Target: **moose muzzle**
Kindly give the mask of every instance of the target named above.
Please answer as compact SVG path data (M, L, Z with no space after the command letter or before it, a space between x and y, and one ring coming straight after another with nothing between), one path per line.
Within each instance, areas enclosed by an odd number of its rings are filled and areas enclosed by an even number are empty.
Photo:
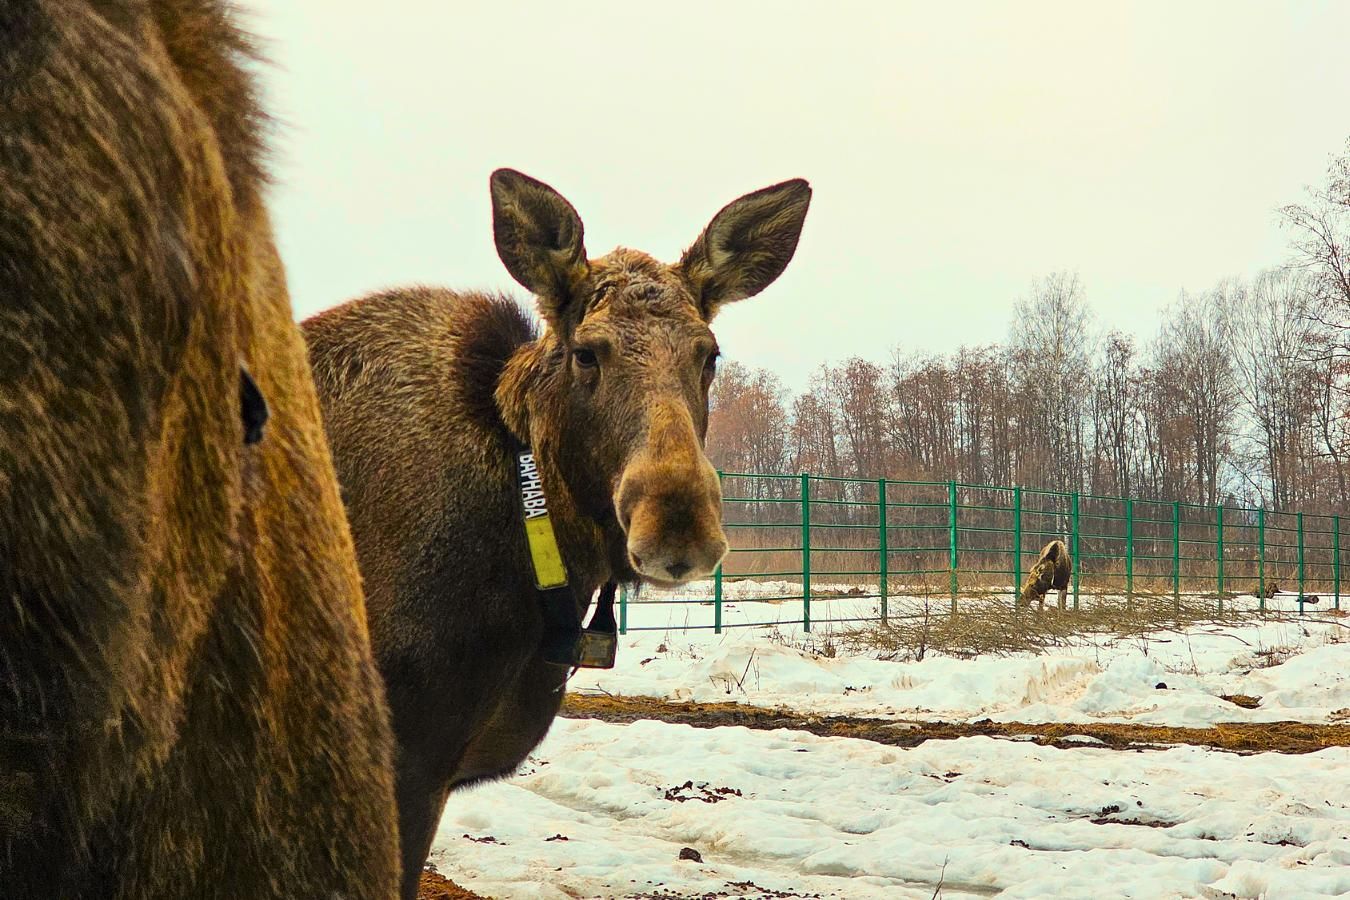
M621 478L614 505L627 538L627 549L633 569L644 579L660 585L673 585L710 576L729 548L721 524L721 491L717 474L703 454L686 411L683 416L671 416L654 428L645 447L634 455Z

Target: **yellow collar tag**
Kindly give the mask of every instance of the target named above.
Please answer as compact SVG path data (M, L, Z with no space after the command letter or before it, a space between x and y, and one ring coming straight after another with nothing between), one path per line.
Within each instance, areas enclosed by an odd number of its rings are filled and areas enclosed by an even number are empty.
M548 511L542 483L533 453L529 451L522 451L517 454L517 475L528 546L535 575L536 586L542 591L567 586L567 574Z

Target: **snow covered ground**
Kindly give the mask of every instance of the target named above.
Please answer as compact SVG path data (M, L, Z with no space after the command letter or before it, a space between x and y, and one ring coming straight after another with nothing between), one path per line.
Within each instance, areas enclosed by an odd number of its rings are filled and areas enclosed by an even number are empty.
M1319 897L1350 893L1350 748L1336 748L1301 756L1266 753L1246 757L1190 745L1138 752L1087 747L1063 750L1007 739L932 740L910 750L801 732L692 727L647 721L621 725L587 720L560 720L519 776L451 797L430 859L445 875L485 895L510 898L792 896L931 898L940 880L942 897ZM1041 656L883 661L872 654L826 657L799 649L804 636L789 627L712 632L648 631L622 637L615 671L578 673L571 690L784 706L800 711L920 719L1074 723L1108 721L1194 726L1237 721L1339 722L1350 718L1350 627L1322 611L1320 616L1161 632L1126 640L1093 639ZM634 606L628 620L657 624L671 609ZM1260 696L1260 706L1244 710L1219 694ZM700 853L703 862L678 859L686 846Z
M860 740L730 728L704 729L650 722L622 725L562 719L518 778L451 797L431 860L454 881L490 896L512 898L766 896L775 889L796 896L931 898L940 879L944 898L1000 895L1025 898L1314 897L1350 893L1350 794L1344 788L1350 750L1338 748L1303 756L1240 756L1190 747L1138 753L1096 749L1059 750L1022 742L979 738L932 742L904 751ZM702 863L678 859L685 846L700 852Z
M579 671L570 684L571 691L664 697L675 700L734 701L808 712L961 721L984 718L1000 721L1049 722L1123 721L1182 727L1205 727L1221 721L1335 721L1350 717L1350 618L1334 618L1321 609L1302 616L1292 614L1290 598L1280 598L1286 616L1236 625L1204 625L1115 639L1092 635L1048 654L962 659L931 655L920 662L883 661L872 654L827 657L797 648L821 642L828 626L818 626L810 641L791 620L773 628L682 631L675 627L631 632L621 637L616 669ZM629 621L654 627L680 612L656 604L630 607ZM1246 710L1220 698L1225 694L1261 697L1260 707ZM1253 598L1239 598L1228 603L1253 608Z

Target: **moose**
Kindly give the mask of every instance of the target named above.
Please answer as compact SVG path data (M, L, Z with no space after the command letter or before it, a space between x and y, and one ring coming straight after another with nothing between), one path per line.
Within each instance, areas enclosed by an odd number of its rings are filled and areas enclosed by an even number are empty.
M1056 539L1046 544L1041 551L1038 558L1025 579L1018 596L1016 606L1029 606L1034 601L1039 601L1039 609L1044 609L1046 593L1052 589L1059 590L1059 606L1064 606L1071 577L1073 562L1068 549L1063 541Z
M1253 593L1259 600L1272 600L1283 591L1278 584L1272 581L1262 587L1259 582L1257 588ZM1300 611L1303 604L1319 604L1321 596L1299 592L1296 597L1296 602L1300 603Z
M265 121L248 68L252 45L223 0L8 0L0 9L0 616L0 897L387 898L398 889L391 729L366 627L359 575L300 335L294 322L263 199Z
M719 351L710 324L722 306L760 293L782 273L795 252L812 191L804 180L789 181L746 195L723 208L674 266L624 247L596 259L587 258L581 218L553 187L504 168L490 177L494 240L505 269L534 296L544 326L540 334L520 306L504 296L416 287L375 294L326 311L303 323L324 420L365 583L372 642L387 691L397 746L397 790L405 898L412 898L447 795L458 787L511 774L544 736L560 706L568 670L548 657L549 620L523 519L540 500L516 489L541 486L570 588L567 613L578 620L601 584L642 582L666 586L709 576L726 552L718 477L703 452L709 392Z

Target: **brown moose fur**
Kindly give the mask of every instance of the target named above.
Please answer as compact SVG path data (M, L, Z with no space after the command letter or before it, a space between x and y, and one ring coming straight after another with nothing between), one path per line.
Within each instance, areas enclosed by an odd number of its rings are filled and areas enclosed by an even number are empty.
M755 294L776 278L793 254L811 192L804 181L790 182L749 195L724 209L676 267L624 248L588 262L576 211L546 185L505 169L493 175L494 228L500 256L513 275L535 293L547 328L540 335L515 303L502 297L429 288L394 290L340 306L303 323L327 429L365 580L372 640L389 695L398 748L398 790L406 898L412 898L446 795L458 786L511 773L546 733L562 699L565 671L542 662L538 654L543 626L515 490L514 447L527 442L536 455L562 553L578 598L588 598L606 580L674 583L709 574L725 552L717 477L702 450L716 346L708 324L719 305Z
M1059 606L1064 607L1072 572L1072 561L1068 548L1062 540L1054 540L1046 544L1026 578L1019 594L1017 606L1029 606L1033 600L1038 601L1040 608L1044 609L1046 593L1053 588L1059 591Z
M261 196L263 119L243 64L250 45L219 0L6 0L0 4L0 798L0 897L246 898L391 896L397 868L389 729L367 637L358 575L310 380ZM272 413L260 444L245 446L241 414L241 364L259 385Z

